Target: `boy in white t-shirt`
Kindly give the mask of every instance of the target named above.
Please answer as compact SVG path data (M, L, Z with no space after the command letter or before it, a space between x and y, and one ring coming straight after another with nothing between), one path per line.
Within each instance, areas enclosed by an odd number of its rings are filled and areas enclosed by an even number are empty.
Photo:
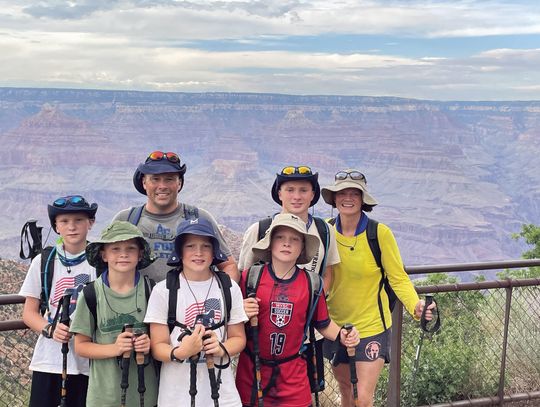
M235 281L231 281L228 275L213 267L227 258L220 250L216 232L205 218L183 221L178 227L173 251L167 265L177 266L167 274L167 279L157 284L152 292L144 322L150 323L151 347L154 358L162 362L159 389L158 405L162 407L185 406L192 405L208 407L218 400L220 406L242 406L235 386L233 374L229 366L230 357L238 353L244 348L246 341L244 323L247 319L244 311L241 290ZM170 302L177 307L171 306L172 316L169 307Z
M88 381L89 368L88 359L75 355L68 326L60 322L58 316L58 309L67 288L73 292L69 307L70 314L74 311L77 298L85 283L94 280L96 276L95 269L88 264L85 253L87 235L93 224L98 206L95 202L90 205L80 194L57 198L48 208L48 214L52 228L60 237L45 261L45 276L41 277L42 253L34 258L18 294L27 297L23 309L23 320L28 327L41 334L35 346L30 368L33 372L29 407L57 407L60 403L62 380L61 376L63 359L62 344L68 342L66 393L67 407L84 407ZM52 281L48 288L47 273L52 273Z

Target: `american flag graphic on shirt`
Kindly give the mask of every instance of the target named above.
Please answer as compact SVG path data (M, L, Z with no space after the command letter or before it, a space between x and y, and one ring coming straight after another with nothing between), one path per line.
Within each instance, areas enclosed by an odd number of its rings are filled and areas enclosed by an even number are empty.
M66 289L78 287L85 284L89 282L90 276L89 274L78 274L80 275L64 277L58 280L54 288L54 294L51 300L51 304L57 305L60 300L64 294Z
M217 298L209 298L203 302L199 302L191 304L185 311L185 324L190 327L194 325L197 317L202 321L200 321L203 325L207 327L213 325L217 323L221 320L221 300Z

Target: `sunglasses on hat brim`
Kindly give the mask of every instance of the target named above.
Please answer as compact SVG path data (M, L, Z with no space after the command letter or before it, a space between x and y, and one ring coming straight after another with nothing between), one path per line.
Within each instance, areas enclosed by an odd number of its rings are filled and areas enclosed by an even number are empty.
M367 185L367 181L365 175L358 171L340 171L335 174L335 181L342 181L346 179L348 177L353 180L360 181L364 181Z
M305 175L313 175L313 173L310 167L306 166L287 166L282 169L281 174L281 175L286 176L291 176L296 174Z
M62 197L57 199L53 202L53 206L59 208L63 208L69 205L77 207L88 207L89 205L85 198L79 195L73 195L75 196L70 196Z
M170 162L175 164L180 163L180 158L176 153L172 152L153 151L155 152L150 153L145 162L147 163L150 161L159 161L165 159Z

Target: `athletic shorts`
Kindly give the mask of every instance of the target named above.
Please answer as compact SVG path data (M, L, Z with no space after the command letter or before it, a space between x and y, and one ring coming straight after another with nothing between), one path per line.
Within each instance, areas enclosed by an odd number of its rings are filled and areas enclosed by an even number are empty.
M386 363L390 363L390 348L391 328L381 333L367 338L362 338L356 348L356 361L367 362L371 362L382 358ZM325 339L323 346L324 357L331 361L334 366L336 366L341 363L349 363L349 358L346 347L339 343L339 347L336 349L337 342L332 341Z
M33 371L32 376L32 381L29 407L58 407L60 401L61 383L62 379L60 374L49 373L37 371ZM68 407L85 407L88 382L88 376L80 374L78 375L68 375L66 383L67 392L66 393L67 398L66 403Z

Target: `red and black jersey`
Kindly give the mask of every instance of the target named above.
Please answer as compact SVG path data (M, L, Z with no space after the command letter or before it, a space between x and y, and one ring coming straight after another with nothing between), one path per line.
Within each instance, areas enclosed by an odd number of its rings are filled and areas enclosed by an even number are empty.
M297 268L292 278L285 280L277 279L269 263L264 267L255 295L260 299L258 320L259 328L259 346L261 359L269 361L292 358L298 353L302 345L311 294L309 281L303 269ZM311 397L306 362L300 356L286 362L279 364L279 373L276 378L275 385L264 398L265 406L304 407L311 405ZM254 370L252 361L247 352L241 352L236 377L236 383L243 405L250 405L254 378ZM330 322L323 293L318 302L312 318L315 328L325 328ZM262 386L266 388L272 374L272 367L264 364L261 368ZM243 273L240 285L245 295L247 270ZM252 351L252 340L248 339L248 349Z

